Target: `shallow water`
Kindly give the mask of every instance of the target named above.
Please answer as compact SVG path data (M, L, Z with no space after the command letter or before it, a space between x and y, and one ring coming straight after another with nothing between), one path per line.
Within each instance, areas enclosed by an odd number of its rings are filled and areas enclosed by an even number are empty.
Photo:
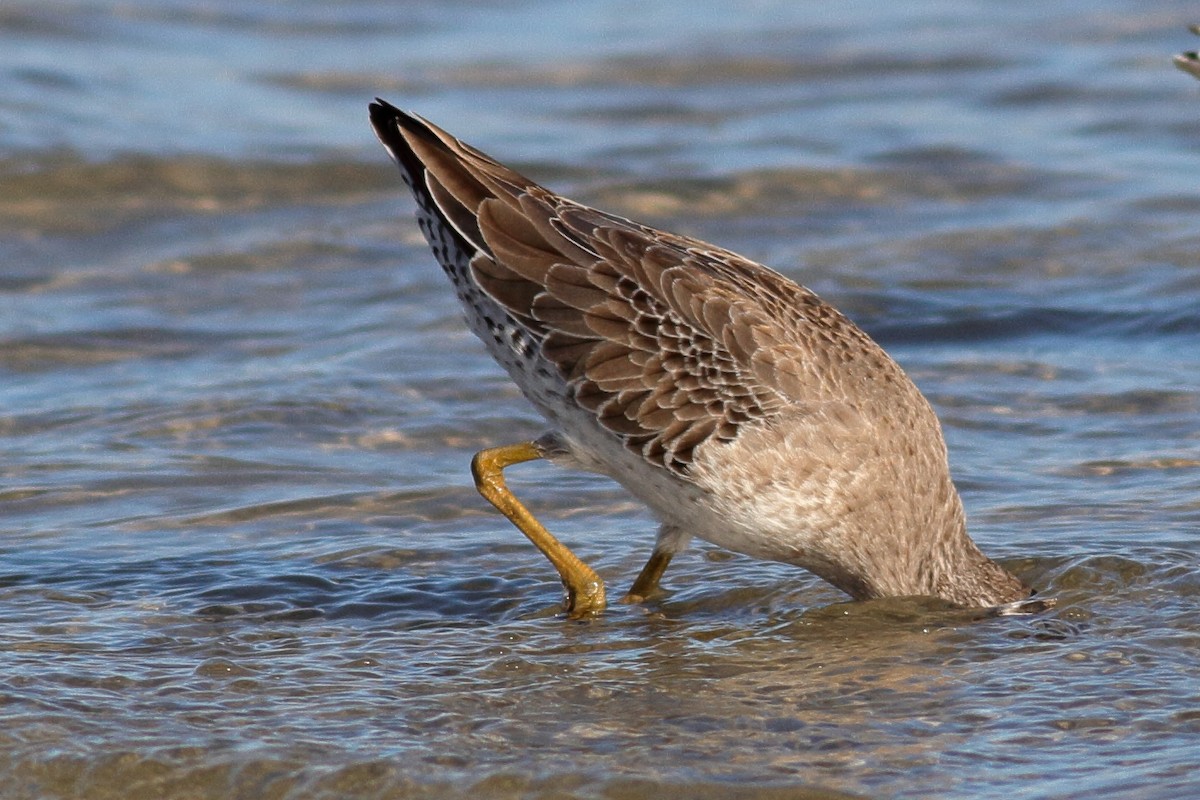
M1200 84L1171 67L1171 54L1195 47L1189 4L751 3L724 14L683 3L431 3L15 2L0 8L0 716L0 793L7 797L900 797L1182 797L1200 792L1200 567L1200 124ZM670 567L665 598L581 625L559 617L553 571L472 489L466 464L475 449L539 433L539 420L462 326L452 295L417 232L399 179L368 130L365 104L375 93L418 111L572 197L732 247L796 277L848 312L903 364L939 410L976 541L1060 603L1042 616L990 619L910 600L855 604L806 573L697 546ZM620 593L652 545L654 521L611 482L538 464L512 470L512 485Z

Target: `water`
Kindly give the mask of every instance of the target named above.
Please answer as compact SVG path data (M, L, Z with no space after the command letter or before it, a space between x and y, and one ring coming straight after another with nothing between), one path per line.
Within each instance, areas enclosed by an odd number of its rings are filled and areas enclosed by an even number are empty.
M1193 47L1194 6L1183 3L747 3L723 12L684 2L458 3L9 0L0 11L0 793L7 797L889 797L1182 797L1200 792L1200 571L1195 563L1200 501L1200 84L1171 67L1172 54ZM539 433L539 420L463 328L451 293L415 229L400 180L369 132L365 105L376 94L416 110L571 196L733 248L796 277L851 314L903 364L939 410L976 541L1060 603L1040 617L984 619L910 600L856 604L805 573L697 546L670 566L666 598L579 625L555 615L559 590L551 568L473 492L466 466L475 449ZM536 464L512 470L511 483L552 528L622 592L650 550L654 522L612 483Z

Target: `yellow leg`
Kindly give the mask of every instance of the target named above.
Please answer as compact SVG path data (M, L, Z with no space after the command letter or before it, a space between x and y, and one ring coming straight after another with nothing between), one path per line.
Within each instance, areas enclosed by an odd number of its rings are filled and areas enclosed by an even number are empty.
M656 549L637 577L624 599L626 603L637 603L643 601L658 589L660 580L671 560L673 555L671 551Z
M559 573L566 592L565 605L568 615L574 618L595 614L603 610L606 604L604 584L600 576L546 530L507 487L501 472L508 466L545 457L534 441L481 450L472 460L472 470L477 490L521 531L547 558Z

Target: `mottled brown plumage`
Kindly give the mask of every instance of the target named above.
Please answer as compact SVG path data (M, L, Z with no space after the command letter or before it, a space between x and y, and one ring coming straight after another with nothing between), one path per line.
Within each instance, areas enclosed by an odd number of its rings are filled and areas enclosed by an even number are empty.
M663 523L656 551L668 559L694 535L736 551L804 566L857 598L932 594L964 606L990 606L1026 598L1029 588L982 554L966 534L962 505L951 481L940 426L927 402L899 367L861 330L811 291L765 267L701 241L653 229L557 196L427 122L380 101L370 107L374 130L401 168L418 204L418 222L456 288L471 327L553 426L538 445L547 457L613 476L652 508Z

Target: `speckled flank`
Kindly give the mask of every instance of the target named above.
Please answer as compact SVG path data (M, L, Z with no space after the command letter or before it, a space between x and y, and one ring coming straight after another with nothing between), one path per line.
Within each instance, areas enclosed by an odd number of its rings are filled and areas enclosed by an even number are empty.
M735 551L807 568L857 598L928 594L967 606L990 606L1026 597L1031 589L983 555L967 535L960 498L951 482L943 437L932 408L896 363L858 327L812 292L761 265L704 242L647 227L558 197L429 123L380 101L370 107L374 130L401 168L417 202L419 225L455 287L473 330L552 425L546 448L567 463L611 475L652 508L663 524L659 547L674 552L694 535Z

